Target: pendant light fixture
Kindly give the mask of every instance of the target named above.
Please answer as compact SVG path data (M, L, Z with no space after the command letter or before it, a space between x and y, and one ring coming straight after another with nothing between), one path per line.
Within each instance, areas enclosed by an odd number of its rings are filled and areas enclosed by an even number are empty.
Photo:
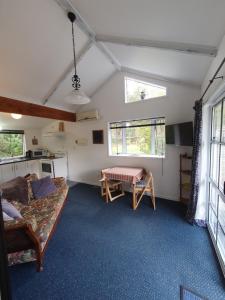
M11 117L17 120L22 118L22 115L20 114L11 113Z
M75 48L74 29L74 24L76 17L74 13L70 12L68 14L69 21L70 19L72 26L72 36L73 50L74 70L75 72L72 78L72 83L73 91L66 96L65 100L67 103L74 104L80 104L78 105L86 104L90 102L90 98L87 96L86 96L84 92L80 90L81 85L79 76L77 75L76 56Z

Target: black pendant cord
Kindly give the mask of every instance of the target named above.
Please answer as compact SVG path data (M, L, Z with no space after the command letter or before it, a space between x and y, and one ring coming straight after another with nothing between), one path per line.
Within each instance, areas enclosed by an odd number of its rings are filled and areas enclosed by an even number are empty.
M72 35L73 49L73 53L74 63L75 75L77 75L76 64L76 57L75 46L74 31L74 24L72 21Z
M68 15L68 17L72 24L72 37L73 51L73 55L74 65L75 73L72 78L72 86L75 90L79 90L81 86L80 83L80 79L78 75L77 74L76 57L75 45L74 28L74 23L76 19L76 17L73 12L69 12Z

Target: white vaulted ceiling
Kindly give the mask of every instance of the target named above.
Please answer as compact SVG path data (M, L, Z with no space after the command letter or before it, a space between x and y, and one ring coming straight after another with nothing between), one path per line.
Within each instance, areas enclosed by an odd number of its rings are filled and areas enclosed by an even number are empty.
M73 0L71 1L85 19L97 34L105 35L120 36L130 38L140 38L158 40L218 46L225 32L225 20L224 16L225 8L225 1L223 0L140 0L86 0Z
M113 74L115 70L113 66L109 61L100 51L97 47L93 45L87 52L83 58L78 65L77 71L80 77L81 81L81 86L85 91L87 95L91 97L98 87L100 87L103 82ZM71 79L73 74L72 70L61 83L59 87L55 92L49 99L48 105L60 104L65 97L68 93L71 88L71 83L72 85ZM70 106L71 110L74 107Z
M127 46L111 44L107 43L107 45L112 52L118 59L124 67L149 73L153 75L156 75L171 79L172 80L190 84L200 86L208 69L210 63L212 58L205 56L185 54L180 52L172 51L167 51L159 49L153 48L140 48L131 46Z
M112 1L108 0L19 0L0 0L0 96L4 96L41 104L47 99L46 105L72 111L77 108L64 102L64 97L72 90L71 79L73 72L71 68L72 58L71 25L66 15L66 11L71 6L78 11L82 21L92 34L91 39L111 38L118 37L127 41L140 39L170 43L184 43L193 46L209 46L217 48L225 32L225 20L224 16L225 6L225 0L173 0L169 1L161 0L116 0ZM103 42L107 55L100 49L102 44L94 41L89 48L87 45L90 41L90 35L76 25L75 36L77 58L80 57L78 64L78 74L81 79L82 87L88 96L92 96L110 77L120 65L124 69L147 73L151 76L163 77L169 80L196 86L200 86L213 58L209 56L156 48L129 46L111 42Z

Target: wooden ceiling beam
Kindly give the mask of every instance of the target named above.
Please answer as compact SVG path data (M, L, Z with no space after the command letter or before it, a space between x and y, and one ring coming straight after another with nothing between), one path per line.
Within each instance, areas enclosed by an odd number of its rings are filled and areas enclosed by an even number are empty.
M188 54L203 55L211 57L215 57L217 54L217 48L213 46L199 45L186 43L174 42L162 41L158 41L134 38L129 38L117 36L97 35L95 39L99 42L115 44L121 45L138 47L153 48L180 52Z
M9 113L13 113L25 115L30 116L45 118L64 121L75 122L76 122L76 114L71 112L61 110L48 107L41 105L30 103L23 101L13 99L0 96L0 112Z
M93 43L102 53L111 63L117 70L121 70L121 66L119 62L114 56L110 50L103 44L97 41L96 40L96 35L95 33L80 14L78 10L73 5L70 0L55 0L62 9L67 13L70 11L74 13L76 16L76 21L75 21L78 26L89 38Z

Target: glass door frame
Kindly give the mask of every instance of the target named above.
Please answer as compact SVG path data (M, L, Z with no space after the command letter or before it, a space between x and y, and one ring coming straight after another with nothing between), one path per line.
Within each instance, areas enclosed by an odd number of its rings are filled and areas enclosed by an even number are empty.
M210 127L209 148L209 158L208 177L207 196L208 194L207 205L207 227L218 258L224 276L225 278L225 260L222 256L220 250L218 246L218 231L219 225L225 236L225 231L220 223L219 218L219 209L220 201L225 202L225 194L221 191L220 186L220 175L221 175L220 171L221 165L220 167L221 159L221 150L222 146L225 146L225 139L222 141L223 119L223 110L225 110L225 96L219 98L221 99L210 107L210 112L209 117ZM214 108L218 105L220 105L221 102L221 106L220 121L221 119L220 128L220 136L218 142L213 137ZM211 177L212 159L212 145L219 145L218 160L218 172L217 176L216 181ZM216 218L216 233L213 233L213 229L211 228L210 221L210 209ZM216 212L214 209L211 200L211 190L215 189L216 193Z

